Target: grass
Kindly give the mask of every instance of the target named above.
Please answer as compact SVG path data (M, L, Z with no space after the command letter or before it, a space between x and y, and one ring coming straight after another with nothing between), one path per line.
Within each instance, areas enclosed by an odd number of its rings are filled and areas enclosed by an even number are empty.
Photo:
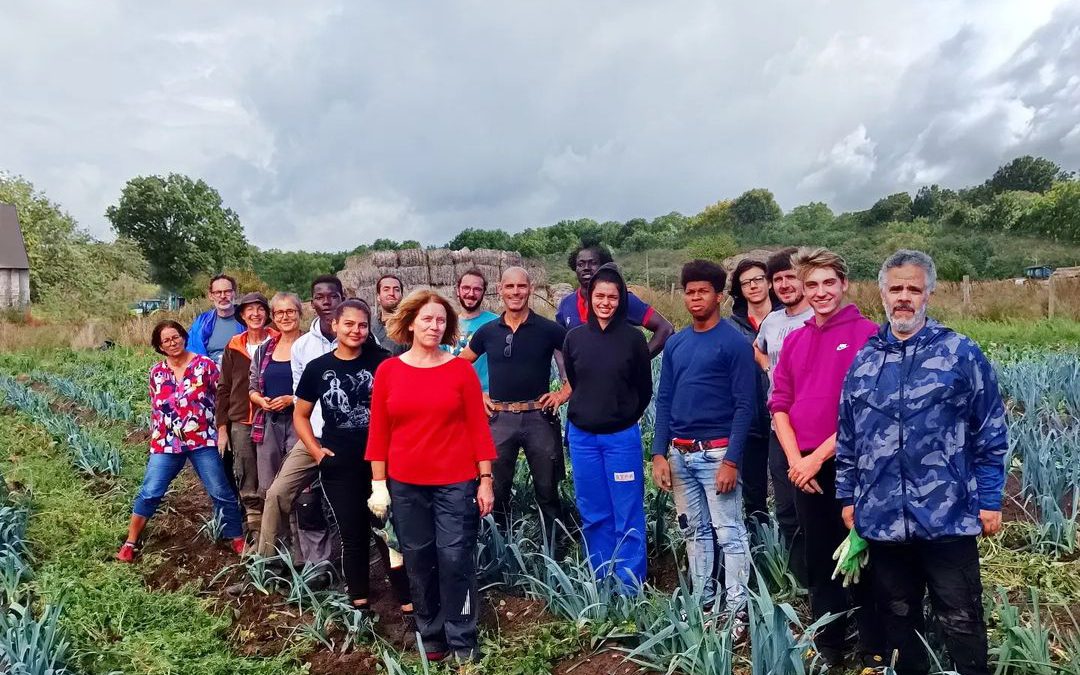
M77 670L88 672L193 673L299 673L297 653L286 653L270 659L249 658L236 654L228 641L233 618L211 611L209 600L197 596L191 589L168 593L149 590L136 567L116 563L112 557L125 532L132 498L145 464L145 448L124 447L125 466L118 480L119 495L100 499L51 443L44 431L19 414L0 413L0 464L9 482L30 492L33 515L26 531L35 562L34 592L45 602L63 605L60 623L71 641L71 663Z

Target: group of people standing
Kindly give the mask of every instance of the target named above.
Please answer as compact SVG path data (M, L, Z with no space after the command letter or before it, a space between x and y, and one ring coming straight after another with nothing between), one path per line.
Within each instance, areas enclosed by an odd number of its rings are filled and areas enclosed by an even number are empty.
M524 451L545 536L559 554L559 524L569 521L557 487L566 475L563 444L568 445L583 543L597 577L614 576L623 592L637 593L647 574L641 417L655 405L651 475L659 488L674 493L678 526L686 538L693 591L738 643L746 638L753 530L767 519L770 478L776 518L791 550L792 568L809 589L813 616L838 615L815 636L820 663L836 667L846 657L846 617L853 613L858 629L857 656L864 667L882 668L895 651L899 672L925 672L928 667L920 640L923 596L927 588L960 673L987 673L976 536L998 530L1006 444L1003 408L992 368L972 341L925 317L937 275L932 260L923 253L902 250L885 261L878 280L888 321L878 327L844 299L848 286L845 261L825 249L784 249L766 260L743 259L731 276L717 263L695 259L681 269L681 286L691 324L676 333L668 320L632 293L605 247L581 246L568 259L580 287L560 302L553 322L530 309L532 282L524 268L505 269L497 285L502 314L482 310L489 281L476 269L457 279L457 308L434 291L416 290L403 300L401 279L387 274L376 283L377 312L358 299L345 299L341 282L331 274L314 279L310 299L317 316L301 335L302 304L295 294L246 294L234 305L235 281L223 275L210 282L212 308L187 329L168 320L155 327L151 344L165 357L149 373L153 418L151 457L119 559L132 561L142 528L189 457L216 506L234 550L268 556L289 545L303 561L339 560L347 591L357 610L368 611L369 551L375 543L407 620L414 623L429 658L477 659L475 555L480 518L492 512L501 527L513 527L512 488L518 457ZM862 580L849 589L833 578L833 554L853 526L869 542L872 563ZM663 354L654 400L651 360ZM732 317L721 319L725 292L733 298ZM557 411L567 403L565 429Z

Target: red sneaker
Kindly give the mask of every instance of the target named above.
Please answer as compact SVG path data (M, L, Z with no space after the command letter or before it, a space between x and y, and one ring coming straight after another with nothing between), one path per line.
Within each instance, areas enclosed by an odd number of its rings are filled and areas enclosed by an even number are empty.
M246 541L244 537L237 537L231 540L231 547L237 555L243 555L246 545Z
M448 652L442 651L428 651L424 653L428 662L439 662L445 660L448 655Z
M131 563L134 561L135 553L135 544L131 542L125 542L116 555L116 559L121 562L127 563Z

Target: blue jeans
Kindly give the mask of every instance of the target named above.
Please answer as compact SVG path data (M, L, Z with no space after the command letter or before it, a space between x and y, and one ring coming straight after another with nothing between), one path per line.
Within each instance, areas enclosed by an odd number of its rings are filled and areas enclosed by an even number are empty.
M134 513L148 519L154 515L169 486L182 469L189 458L193 467L214 504L214 510L224 521L223 536L230 539L243 536L238 498L225 471L220 455L215 447L206 447L185 453L154 453L150 454L143 481L134 503Z
M590 564L600 579L612 572L630 589L636 590L645 579L646 567L646 547L642 450L640 430L637 424L621 431L609 434L594 434L583 430L568 422L567 427L577 506L581 517L582 533L588 550Z
M717 546L722 555L725 574L724 583L727 610L733 612L743 610L746 604L750 565L748 536L743 518L742 485L741 476L731 492L718 495L716 487L716 474L726 453L726 448L684 454L671 448L669 455L672 484L679 526L687 542L693 588L700 596L704 606L709 607L716 602L718 593L714 570L717 565Z

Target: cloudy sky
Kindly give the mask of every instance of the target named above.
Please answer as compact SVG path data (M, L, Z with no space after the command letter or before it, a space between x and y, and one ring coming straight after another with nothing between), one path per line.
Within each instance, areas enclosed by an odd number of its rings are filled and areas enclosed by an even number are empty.
M772 189L785 210L809 201L826 201L837 211L867 207L883 194L935 182L956 187L982 182L1000 164L1019 154L1042 154L1073 170L1080 167L1080 0L806 0L430 2L290 1L157 3L20 0L5 2L0 41L0 170L25 175L98 237L111 237L103 212L133 175L180 172L207 180L241 216L251 241L262 247L340 250L381 237L442 244L464 227L501 227L512 231L576 217L623 220L671 212L696 213L707 204L760 185Z

